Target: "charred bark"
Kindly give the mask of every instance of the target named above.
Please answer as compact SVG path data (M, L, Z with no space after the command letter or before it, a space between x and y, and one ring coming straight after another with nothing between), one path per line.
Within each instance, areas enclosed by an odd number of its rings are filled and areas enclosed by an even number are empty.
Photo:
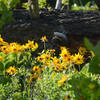
M38 0L28 0L29 8L30 13L30 17L33 19L34 18L38 18L39 16L39 11Z

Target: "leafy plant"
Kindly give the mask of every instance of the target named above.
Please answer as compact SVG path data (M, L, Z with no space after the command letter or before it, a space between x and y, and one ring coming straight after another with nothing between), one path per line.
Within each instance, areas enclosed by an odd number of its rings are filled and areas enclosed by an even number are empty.
M3 26L8 23L12 21L14 21L13 14L14 13L10 10L15 7L17 3L19 3L20 0L0 0L0 31L2 31Z
M71 9L74 10L89 11L92 10L97 10L97 8L95 4L91 6L91 2L88 2L88 3L83 6L84 5L80 5L80 6L75 3L72 5Z
M31 100L35 99L36 100L68 100L66 99L75 100L99 100L100 96L100 82L99 77L100 79L100 74L98 65L100 62L98 58L100 58L100 53L99 55L100 48L100 44L98 43L95 47L90 43L88 39L85 39L85 44L88 49L81 47L78 49L78 53L72 54L71 53L68 48L64 47L59 48L61 51L58 57L55 54L55 50L53 49L47 49L46 46L46 42L48 42L48 40L45 35L40 39L43 43L44 44L44 48L42 52L38 54L38 57L34 56L34 51L38 48L38 44L33 41L28 40L27 44L21 45L20 44L13 42L15 43L8 43L3 40L1 36L0 37L0 87L0 99L3 100L9 99L12 100ZM91 58L90 61L86 62L84 56L91 52L91 50L96 54L92 56L88 56Z
M100 42L97 42L99 43L95 46L92 45L94 44L91 44L89 40L86 38L84 40L85 45L89 50L93 51L95 55L90 62L89 67L90 65L89 70L89 71L93 73L94 74L100 74L100 70L98 70L100 67Z

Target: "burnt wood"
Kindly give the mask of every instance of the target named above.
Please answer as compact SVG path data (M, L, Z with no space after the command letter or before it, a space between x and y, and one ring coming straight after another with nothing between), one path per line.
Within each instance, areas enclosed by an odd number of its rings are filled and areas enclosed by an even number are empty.
M6 25L5 26L2 33L2 37L5 38L3 39L9 42L14 42L24 43L28 41L26 40L32 40L39 41L40 43L40 38L44 35L46 35L48 39L49 43L48 48L51 47L50 45L55 43L52 43L52 39L54 35L54 32L59 32L66 33L66 32L68 33L67 36L70 45L78 46L79 44L83 44L83 40L85 36L86 37L90 39L90 41L96 44L96 42L100 40L100 12L98 11L87 11L81 12L83 11L77 11L57 10L53 10L49 11L45 9L41 9L43 10L40 10L40 18L36 19L30 19L29 12L25 10L14 10L14 15L15 21L10 23ZM60 40L60 44L63 45L62 43ZM68 42L64 43L67 44Z

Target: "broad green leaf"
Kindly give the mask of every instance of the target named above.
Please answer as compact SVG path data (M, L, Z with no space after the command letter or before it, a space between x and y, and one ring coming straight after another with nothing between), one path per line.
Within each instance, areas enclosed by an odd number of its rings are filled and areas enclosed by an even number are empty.
M88 49L94 51L94 47L86 37L84 40L84 43L87 48Z
M15 65L15 61L13 60L9 60L5 62L5 69L9 68L11 66Z
M87 74L89 69L89 63L84 66L83 67L81 71L83 74Z
M6 59L11 61L16 60L17 55L14 53L9 53L6 57Z
M89 72L90 72L94 74L100 74L100 56L96 56L94 57L93 58L91 62L90 61Z
M100 56L100 42L98 42L97 45L96 45L94 50L96 55L99 56Z

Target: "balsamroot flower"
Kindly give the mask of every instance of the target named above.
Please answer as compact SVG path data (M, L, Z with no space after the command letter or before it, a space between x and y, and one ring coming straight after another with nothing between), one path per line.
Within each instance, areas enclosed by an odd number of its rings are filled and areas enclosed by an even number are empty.
M40 73L40 69L39 66L34 66L32 70L32 71Z
M79 53L77 55L76 53L74 57L73 55L73 61L76 63L74 64L78 64L79 65L84 63L84 59L82 54L81 56Z
M48 41L47 37L45 36L43 36L40 40L44 42L44 41Z
M10 43L10 44L5 46L1 46L0 50L4 53L6 54L9 53L18 53L23 51L24 49L20 44L13 42L15 43Z
M33 43L35 42L33 41L28 40L28 44L27 42L24 47L26 49L32 49L32 51L34 51L38 48L38 44L37 43Z
M86 48L82 47L81 47L78 49L79 53L84 55L87 51Z
M0 34L0 45L8 45L8 43L4 41L2 37L1 36Z
M17 69L13 66L11 66L5 71L11 75L13 75L17 74Z
M27 80L28 83L32 83L32 81L37 79L39 76L41 71L39 67L40 66L34 66L31 73L31 78L30 76Z
M43 53L42 55L37 57L37 61L48 64L49 60L50 62L51 56L50 54Z
M33 75L29 78L27 80L28 83L31 83L39 77L39 74L37 73L33 73L35 74L31 74Z
M6 54L9 53L9 47L7 46L1 46L0 51L1 51Z
M61 80L59 81L58 82L58 87L61 87L64 82L66 82L67 78L65 75L63 75Z
M64 59L70 56L70 53L66 47L61 47L61 52L60 56Z

